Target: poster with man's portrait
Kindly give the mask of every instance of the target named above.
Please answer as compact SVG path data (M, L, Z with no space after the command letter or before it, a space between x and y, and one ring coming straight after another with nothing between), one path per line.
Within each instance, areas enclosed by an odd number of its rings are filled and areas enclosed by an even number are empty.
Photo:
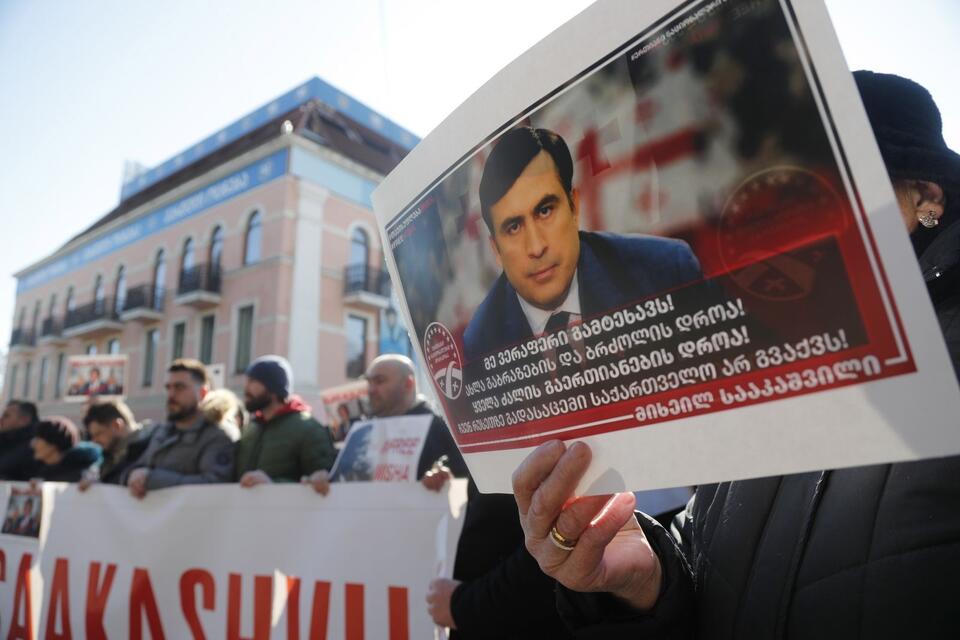
M550 439L588 440L595 454L583 491L599 492L662 487L900 459L960 450L960 437L941 424L915 425L898 414L895 397L957 403L958 395L932 315L898 219L890 185L822 2L765 0L604 2L594 5L499 73L420 144L374 194L390 268L415 340L454 436L483 491L510 491L510 473L534 447Z
M418 465L432 417L428 415L403 415L360 422L351 429L330 473L330 481L335 482L412 482L417 480Z
M42 513L42 493L40 489L30 489L12 488L7 504L1 532L5 534L35 538L39 537Z
M68 401L82 402L93 396L100 397L123 397L125 393L125 387L128 359L127 355L81 355L67 357L66 382L66 393L64 399Z
M406 327L397 310L394 306L390 306L380 312L378 355L397 354L412 358L412 347Z
M363 380L329 388L322 391L320 395L326 415L325 423L330 427L336 442L340 442L344 440L354 424L365 419L372 414L369 405L367 383Z

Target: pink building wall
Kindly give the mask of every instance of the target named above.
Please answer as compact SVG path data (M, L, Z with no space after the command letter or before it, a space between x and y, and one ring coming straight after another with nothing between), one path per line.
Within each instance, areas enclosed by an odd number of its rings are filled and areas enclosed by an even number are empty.
M174 324L185 321L184 357L199 357L202 317L216 315L212 363L226 364L226 385L241 393L244 376L236 372L236 336L238 308L249 303L255 305L252 357L270 353L285 355L298 348L296 336L291 340L290 315L294 300L293 282L299 209L304 198L312 198L300 185L300 178L284 175L54 280L18 295L13 324L16 328L21 309L26 308L25 329L30 327L35 302L42 302L36 332L49 313L50 295L57 294L53 316L63 321L68 288L73 285L76 306L93 302L95 278L102 274L108 299L114 297L118 267L124 266L128 290L153 281L157 250L165 250L167 267L164 285L167 292L162 318L154 322L124 321L119 331L93 339L73 338L62 344L12 350L8 359L4 399L23 396L25 362L32 361L29 399L37 402L40 361L45 355L48 360L48 375L40 408L41 414L62 413L79 420L80 406L54 399L57 354L82 355L90 343L96 345L98 353L106 353L108 340L119 339L119 352L129 356L127 398L138 418L164 419L163 373L172 356ZM313 383L303 390L307 400L318 406L320 389L346 383L346 338L343 324L348 313L367 318L367 362L376 355L379 312L388 300L344 303L343 271L350 257L350 235L359 225L368 235L371 268L383 267L375 214L332 193L322 203L322 235L317 250L321 254L320 272L312 275L319 290L317 353L313 359ZM175 302L184 242L193 238L196 264L208 262L212 232L217 225L223 228L222 285L219 304L201 310ZM253 265L242 265L247 225L255 210L262 214L262 259ZM151 386L143 386L146 335L151 328L160 333ZM178 192L146 204L142 210L151 211L184 195ZM16 388L9 389L12 366L18 365ZM184 194L215 180L204 176Z

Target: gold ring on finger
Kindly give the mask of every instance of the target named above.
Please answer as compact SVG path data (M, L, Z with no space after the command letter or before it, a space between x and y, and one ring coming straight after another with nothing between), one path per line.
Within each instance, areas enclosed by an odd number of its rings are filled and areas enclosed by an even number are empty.
M577 539L568 538L559 532L556 526L553 526L549 533L549 538L554 545L560 549L568 552L573 551L578 541Z

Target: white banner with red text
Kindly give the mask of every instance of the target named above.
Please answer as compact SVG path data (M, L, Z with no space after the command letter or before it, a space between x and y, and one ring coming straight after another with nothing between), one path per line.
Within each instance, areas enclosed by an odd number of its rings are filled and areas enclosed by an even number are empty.
M417 483L337 483L325 498L304 486L274 485L242 490L238 485L193 486L154 492L139 502L122 488L96 485L83 494L73 485L48 482L32 501L25 485L0 483L0 501L12 522L22 521L27 502L42 512L38 538L30 535L31 526L16 527L25 534L0 533L0 637L9 639L184 638L268 639L387 638L394 640L439 637L424 604L429 580L438 575L450 576L466 498L466 481L455 481L440 493L429 492Z

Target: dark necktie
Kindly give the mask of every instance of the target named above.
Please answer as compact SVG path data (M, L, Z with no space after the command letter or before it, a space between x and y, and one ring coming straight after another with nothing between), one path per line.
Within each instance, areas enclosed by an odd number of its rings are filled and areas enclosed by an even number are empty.
M549 317L545 327L545 332L547 335L566 330L569 325L571 313L566 311L559 311ZM561 366L560 358L562 354L572 353L572 349L569 343L559 346L551 355L557 363L558 373Z
M550 316L545 326L545 333L549 334L562 329L566 329L569 324L570 316L570 312L564 311L560 311Z

